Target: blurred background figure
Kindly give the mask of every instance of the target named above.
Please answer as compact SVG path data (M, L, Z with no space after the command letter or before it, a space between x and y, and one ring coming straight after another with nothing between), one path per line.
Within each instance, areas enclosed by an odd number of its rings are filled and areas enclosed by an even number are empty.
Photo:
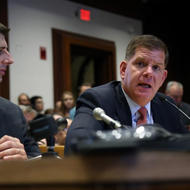
M25 93L21 93L18 97L17 102L18 100L18 105L30 105L30 100L29 96Z
M61 113L60 109L61 111L62 102L63 101L59 100L55 103L55 111L54 109L55 113L60 113L61 115L60 111Z
M165 92L166 95L169 96L174 99L174 100L178 106L182 103L183 93L183 87L182 83L175 81L169 81L167 84Z
M55 137L55 144L58 145L65 145L65 142L67 131L70 126L72 122L72 120L68 118L66 118L66 121L68 122L60 122L60 119L64 120L64 117L58 114L54 114L53 116L56 121L57 121L58 125L58 130L54 137Z
M85 91L90 88L92 88L92 84L90 83L86 83L88 82L81 84L78 89L79 93L78 94L79 96Z
M64 91L62 95L62 100L57 102L56 101L55 113L62 115L64 117L70 118L70 111L75 105L74 96L72 92L70 91Z
M43 116L44 106L43 98L40 96L34 96L30 98L31 105L33 109L37 112L37 116L36 117L38 118L42 116Z
M37 112L29 105L21 105L19 106L23 112L25 118L27 122L29 122L33 120L37 115Z
M84 92L89 89L92 88L92 84L90 83L86 83L88 82L84 83L83 84L79 86L78 91L78 96L79 96ZM70 117L73 121L76 111L76 106L74 106L70 111Z
M45 110L44 113L46 116L48 114L53 115L55 113L53 108L49 108Z
M166 95L171 97L176 103L178 107L190 117L190 104L187 103L182 101L183 99L183 92L184 94L183 84L177 81L169 81L167 84L165 92ZM190 130L190 120L186 118L186 117L181 114L180 113L181 120L184 125Z

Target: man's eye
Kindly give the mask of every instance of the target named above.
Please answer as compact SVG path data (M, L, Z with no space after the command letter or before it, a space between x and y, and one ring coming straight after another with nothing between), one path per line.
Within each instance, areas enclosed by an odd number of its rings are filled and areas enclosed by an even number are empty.
M136 65L141 68L142 67L146 66L145 65L145 63L141 62L137 62Z
M151 68L155 71L160 71L161 70L160 66L156 65L155 65Z

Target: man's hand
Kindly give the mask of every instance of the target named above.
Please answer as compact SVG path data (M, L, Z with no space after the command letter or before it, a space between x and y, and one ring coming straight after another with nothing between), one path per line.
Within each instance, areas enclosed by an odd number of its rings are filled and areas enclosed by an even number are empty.
M24 145L22 144L21 143L19 139L9 136L6 135L1 138L0 139L0 159L7 160L27 160L27 156L25 151L24 149Z

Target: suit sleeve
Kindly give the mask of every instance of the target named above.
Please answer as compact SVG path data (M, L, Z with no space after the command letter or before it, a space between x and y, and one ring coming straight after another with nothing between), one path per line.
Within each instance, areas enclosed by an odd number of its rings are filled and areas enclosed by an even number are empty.
M23 115L22 111L18 108L18 117L20 121L20 122L21 123L16 126L18 131L19 131L20 135L18 134L17 133L17 138L18 136L20 140L22 144L23 144L28 157L29 158L31 158L37 156L41 154L39 150L38 146L34 139L29 135L28 130L28 125Z
M90 139L95 131L105 129L106 125L101 121L97 121L93 116L93 109L97 107L102 107L102 103L98 100L101 98L98 98L99 96L95 90L91 89L85 92L78 98L77 103L76 115L67 133L65 148L65 154L71 153L74 150L77 143L84 139Z

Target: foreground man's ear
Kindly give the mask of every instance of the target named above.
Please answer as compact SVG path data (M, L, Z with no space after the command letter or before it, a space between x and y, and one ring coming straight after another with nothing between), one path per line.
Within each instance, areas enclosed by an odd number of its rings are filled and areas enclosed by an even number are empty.
M125 71L127 67L127 62L126 61L122 61L120 64L120 76L122 80L125 78Z

